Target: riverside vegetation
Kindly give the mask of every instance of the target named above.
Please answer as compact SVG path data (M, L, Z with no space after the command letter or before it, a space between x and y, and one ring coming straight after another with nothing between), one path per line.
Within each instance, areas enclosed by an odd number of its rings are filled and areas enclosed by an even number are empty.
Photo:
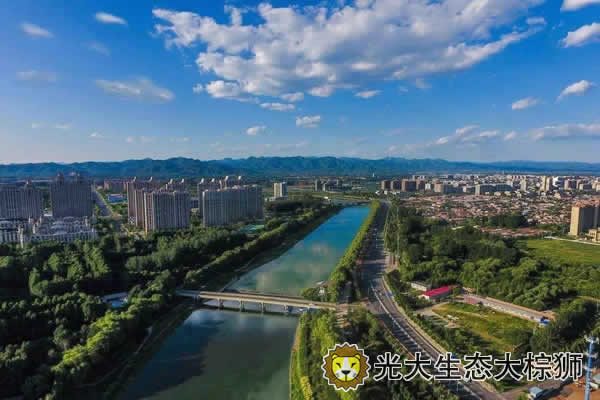
M92 242L31 244L23 250L13 246L0 246L0 372L0 398L22 394L27 399L57 399L73 397L76 389L94 382L113 368L140 343L147 334L146 328L179 303L173 292L179 285L196 288L212 284L216 281L232 274L234 270L262 251L278 246L285 235L301 230L312 222L337 211L338 207L315 204L311 200L275 217L276 221L268 220L265 226L270 229L254 237L225 228L206 228L195 226L186 231L157 233L141 239L110 234ZM110 309L98 296L128 290L128 301L121 309Z

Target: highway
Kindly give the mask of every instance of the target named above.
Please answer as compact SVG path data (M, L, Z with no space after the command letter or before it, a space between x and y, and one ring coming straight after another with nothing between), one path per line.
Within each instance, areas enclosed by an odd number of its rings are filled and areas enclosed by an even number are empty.
M381 212L374 224L373 233L373 239L363 261L360 271L360 280L363 293L368 293L368 309L379 319L384 322L393 334L411 353L420 352L429 356L433 363L443 351L437 344L420 333L408 322L408 318L389 295L383 277L386 267L386 259L383 241L383 230L389 207L389 203L382 203ZM490 390L477 382L457 382L453 381L445 383L446 387L461 398L468 399L498 400L503 399L498 393Z

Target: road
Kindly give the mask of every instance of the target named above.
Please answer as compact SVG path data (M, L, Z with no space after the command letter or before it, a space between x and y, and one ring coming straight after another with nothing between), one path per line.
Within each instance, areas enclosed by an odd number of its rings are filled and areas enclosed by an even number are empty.
M112 214L112 210L108 205L104 199L96 189L95 187L92 187L92 192L95 198L95 202L99 207L103 217L108 217L115 216Z
M387 266L383 242L383 230L390 204L383 202L380 214L375 222L371 232L373 239L363 261L359 277L363 293L368 293L368 308L378 319L382 320L394 335L411 353L420 352L428 355L434 362L443 351L440 346L420 333L408 322L408 318L389 295L382 276ZM453 381L445 383L446 387L461 398L468 399L498 400L503 399L498 393L490 390L476 382L457 382Z

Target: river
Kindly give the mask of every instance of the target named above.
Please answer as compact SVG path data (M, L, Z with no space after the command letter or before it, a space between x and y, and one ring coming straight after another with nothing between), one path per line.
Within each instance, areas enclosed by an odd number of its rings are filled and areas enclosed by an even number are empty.
M122 393L121 399L192 400L202 399L229 400L287 400L289 396L289 371L290 353L298 318L292 315L248 313L235 311L200 309L193 312L167 339L156 354L142 369ZM351 242L369 211L369 207L352 207L345 209L328 220L278 258L247 273L231 286L234 288L297 295L305 288L314 286L316 282L327 280L332 270Z

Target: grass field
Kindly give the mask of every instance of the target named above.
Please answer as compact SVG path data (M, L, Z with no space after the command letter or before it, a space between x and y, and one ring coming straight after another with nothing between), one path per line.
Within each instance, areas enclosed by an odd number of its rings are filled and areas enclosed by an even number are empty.
M445 319L450 315L457 318L453 322L458 325L463 330L472 332L487 342L489 350L492 350L498 353L511 352L518 346L521 345L528 332L532 332L535 324L531 322L503 313L494 310L490 308L476 306L460 303L444 303L434 307L433 311Z
M581 263L596 265L600 265L600 246L595 245L558 240L546 239L537 239L535 240L529 240L525 241L526 248L538 258L543 259L554 259L566 264Z

